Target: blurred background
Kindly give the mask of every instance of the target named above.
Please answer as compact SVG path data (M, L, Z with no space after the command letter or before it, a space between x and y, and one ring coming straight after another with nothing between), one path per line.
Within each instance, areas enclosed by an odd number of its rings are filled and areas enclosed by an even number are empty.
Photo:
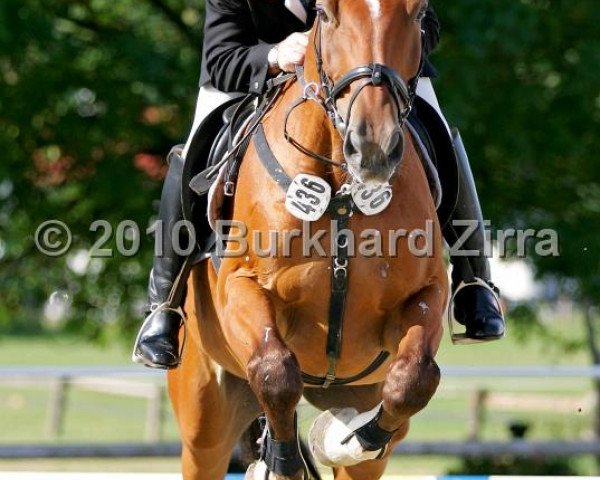
M197 91L204 5L201 0L1 0L0 17L0 469L178 471L177 457L159 457L176 451L177 430L164 394L164 375L130 366L128 358L145 299L145 285L151 261L152 239L145 231L151 224L166 168L165 154L188 135ZM437 397L415 420L406 444L437 455L415 456L406 452L395 458L391 471L406 473L600 474L600 452L589 447L600 443L600 136L600 10L596 0L455 0L436 4L443 28L442 43L432 58L440 73L435 86L449 121L460 128L470 155L486 217L495 229L555 229L560 241L560 256L537 256L533 239L523 259L510 241L504 259L494 259L495 280L503 292L508 315L509 338L491 345L453 347L445 337L438 361L446 373ZM148 454L150 459L16 459L27 445L66 446L133 444L131 455ZM73 234L70 252L56 257L41 254L33 242L37 226L52 218L67 223ZM310 412L304 407L303 425L310 424ZM53 449L39 455L52 457Z

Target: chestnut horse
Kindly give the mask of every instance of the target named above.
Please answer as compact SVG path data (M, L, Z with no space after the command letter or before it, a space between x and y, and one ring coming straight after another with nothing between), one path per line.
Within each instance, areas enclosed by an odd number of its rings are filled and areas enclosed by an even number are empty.
M188 321L182 365L168 374L169 390L181 431L183 475L186 480L215 480L224 478L231 454L241 435L262 412L266 418L261 457L247 470L246 479L302 479L308 476L298 445L296 409L302 397L322 411L309 432L310 449L322 464L333 467L336 479L376 479L382 476L394 445L407 435L410 417L425 407L436 390L441 375L434 360L442 335L442 317L447 304L448 286L439 225L426 174L405 121L413 100L422 62L421 20L427 0L318 0L318 17L311 31L304 69L298 69L298 81L289 80L262 122L263 143L254 138L241 164L231 216L245 225L248 249L239 255L225 255L218 271L210 260L195 266L188 282L188 295L184 308ZM348 197L352 188L391 188L391 202L382 212L364 214L348 202L309 223L311 232L325 232L320 238L326 254L306 247L307 238L294 238L286 255L284 243L290 236L277 236L277 255L258 255L269 240L268 231L280 233L306 230L306 224L290 213L281 184L266 167L260 150L266 147L291 179L302 173L323 179L337 194L331 202ZM349 236L332 238L332 219L358 237L368 231L381 241L381 253L348 255ZM420 243L413 232L430 230L428 255L416 255L413 248ZM228 242L226 253L238 252L241 242ZM387 232L400 230L413 233L392 238ZM253 232L265 233L259 242ZM242 235L237 227L230 233ZM321 183L314 191L322 194ZM332 243L338 250L327 250Z

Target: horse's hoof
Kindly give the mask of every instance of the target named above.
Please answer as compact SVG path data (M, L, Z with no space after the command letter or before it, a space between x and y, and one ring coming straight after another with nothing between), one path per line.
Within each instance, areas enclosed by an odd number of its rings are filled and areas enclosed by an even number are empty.
M269 473L266 464L262 461L254 461L248 468L245 475L244 480L269 480Z
M319 462L328 467L339 467L355 465L367 460L376 459L382 451L368 451L363 448L352 433L376 417L380 408L379 404L375 409L361 414L356 410L351 408L327 410L320 414L313 423L309 432L309 445L312 452Z
M298 474L293 477L285 477L277 475L269 471L264 461L254 461L248 468L246 474L244 478L246 480L304 480L304 472L298 472Z

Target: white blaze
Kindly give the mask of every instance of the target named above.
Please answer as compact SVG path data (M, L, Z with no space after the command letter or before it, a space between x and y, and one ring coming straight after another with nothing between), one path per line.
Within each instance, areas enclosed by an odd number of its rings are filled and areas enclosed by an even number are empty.
M381 9L380 0L366 0L373 19L377 19L381 13Z

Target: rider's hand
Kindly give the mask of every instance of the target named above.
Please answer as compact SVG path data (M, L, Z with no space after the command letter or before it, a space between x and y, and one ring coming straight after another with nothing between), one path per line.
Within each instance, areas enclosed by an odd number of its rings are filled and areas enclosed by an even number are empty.
M279 69L285 72L293 72L295 65L303 63L308 43L308 32L304 33L295 32L297 33L293 33L277 45L277 65Z

